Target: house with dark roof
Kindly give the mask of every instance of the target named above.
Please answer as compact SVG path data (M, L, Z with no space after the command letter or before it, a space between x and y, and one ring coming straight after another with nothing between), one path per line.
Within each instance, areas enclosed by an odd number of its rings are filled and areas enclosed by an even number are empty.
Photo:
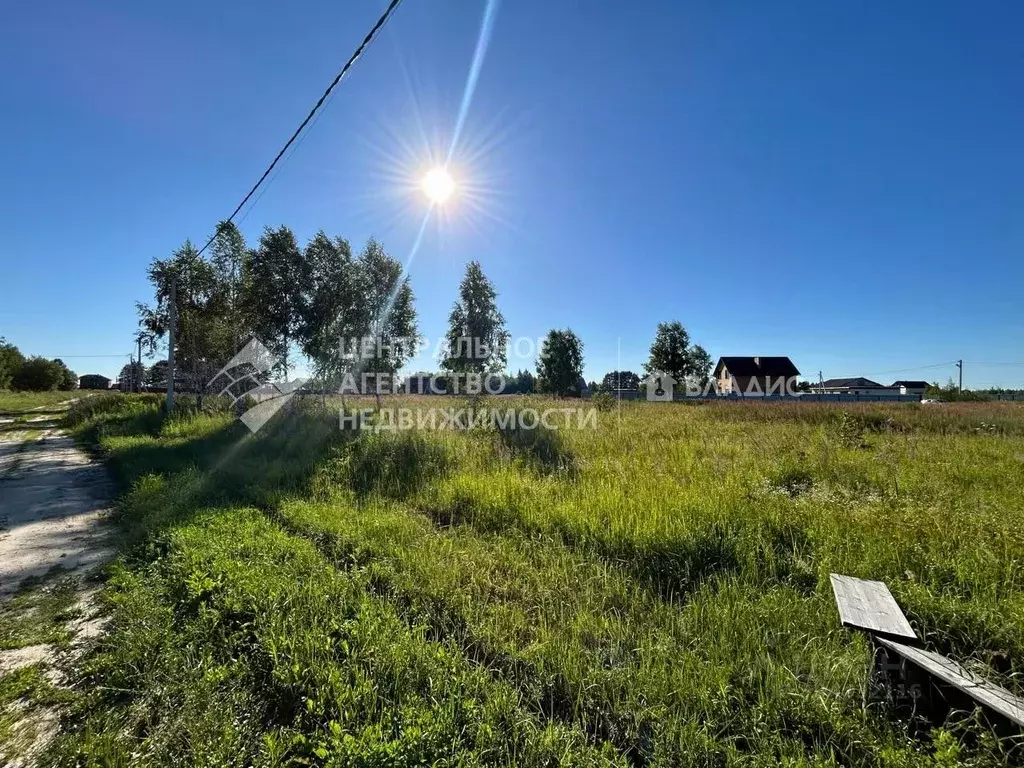
M714 376L719 394L758 395L774 394L783 395L793 395L796 390L796 380L800 372L788 357L780 356L767 357L763 356L744 357L740 356L720 357L714 369Z
M929 385L928 382L921 380L899 380L890 385L892 389L896 389L902 395L915 395L923 397L924 394Z
M92 390L97 389L109 389L111 384L111 379L105 376L98 374L87 374L79 377L79 388Z
M812 387L814 392L825 394L874 395L890 395L901 394L898 390L887 387L879 383L864 377L850 377L829 379Z

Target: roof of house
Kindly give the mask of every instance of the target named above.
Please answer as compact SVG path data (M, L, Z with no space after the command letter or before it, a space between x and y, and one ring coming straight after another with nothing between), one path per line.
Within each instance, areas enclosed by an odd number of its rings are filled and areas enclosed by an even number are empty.
M853 377L849 378L839 378L826 380L817 386L820 388L855 388L859 389L870 388L885 388L884 386L872 380L862 377Z
M897 388L899 387L916 388L926 389L929 385L928 381L918 380L900 380L894 382L890 387Z
M715 375L719 376L720 372L724 367L732 376L751 376L790 377L799 375L799 371L789 358L784 356L767 357L761 356L730 356L720 358L715 368Z

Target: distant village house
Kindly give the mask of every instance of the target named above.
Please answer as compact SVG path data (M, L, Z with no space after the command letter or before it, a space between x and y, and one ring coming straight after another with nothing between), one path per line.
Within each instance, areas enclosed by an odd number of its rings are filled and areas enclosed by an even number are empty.
M111 379L105 376L97 374L88 374L80 377L79 384L79 389L96 390L100 389L102 390L109 389L111 384Z
M828 379L813 387L814 392L825 394L874 395L894 394L900 394L898 390L886 387L878 382L862 377L851 377Z
M913 380L901 380L893 383L891 387L898 390L900 395L915 395L923 397L929 385L927 381Z
M793 395L796 391L796 381L800 373L789 357L781 356L766 357L762 356L744 357L742 356L720 357L714 371L714 376L719 394L751 395Z

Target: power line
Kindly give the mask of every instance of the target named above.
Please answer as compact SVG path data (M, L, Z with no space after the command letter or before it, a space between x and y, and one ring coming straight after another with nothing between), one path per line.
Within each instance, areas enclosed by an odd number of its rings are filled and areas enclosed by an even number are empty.
M1024 361L1018 362L985 362L970 360L951 360L951 361L909 368L899 369L894 369L886 371L873 372L863 375L870 376L876 376L894 373L899 373L935 369L950 366L954 366L960 363L973 365L1002 366L1024 366Z
M402 0L391 0L390 4L382 15L377 21L301 123L281 149L256 183L245 196L226 221L231 222L273 170L279 161L314 116L349 70L375 38L380 30L393 14ZM199 252L199 256L209 247L216 237L216 231Z
M954 365L959 361L956 360L946 362L909 368L887 370L887 371L872 372L862 375L869 376L877 376L894 373L912 372L913 371L926 370Z
M48 359L67 359L98 358L118 358L130 356L131 352L127 354L112 354L90 355L62 355L42 356Z

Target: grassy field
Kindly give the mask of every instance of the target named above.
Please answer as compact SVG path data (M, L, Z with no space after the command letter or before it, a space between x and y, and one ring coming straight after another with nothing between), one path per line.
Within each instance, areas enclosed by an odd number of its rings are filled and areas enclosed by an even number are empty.
M54 406L60 403L93 393L89 392L83 393L76 391L19 392L15 392L7 390L0 390L0 416L11 416L24 414L34 409L41 409L47 406Z
M59 404L85 396L92 396L92 392L80 393L76 391L26 392L15 392L7 390L0 390L0 442L16 443L19 451L27 448L30 442L40 435L43 429L54 425L55 420L59 419L66 407ZM4 470L0 470L0 476L5 476L16 469L19 463L16 459Z
M1002 764L1009 746L969 717L929 723L866 689L872 654L865 639L839 626L828 580L830 570L887 581L928 648L955 655L1014 690L1024 663L1024 409L1016 404L911 405L633 404L598 414L596 429L340 431L337 414L316 401L297 403L253 437L228 414L182 414L166 421L154 395L93 398L73 408L67 423L104 453L124 491L119 512L127 543L102 596L112 616L109 635L82 667L62 733L45 758L56 765L411 765L945 766ZM502 397L500 407L572 407L572 402ZM408 398L409 408L451 407L449 399Z

